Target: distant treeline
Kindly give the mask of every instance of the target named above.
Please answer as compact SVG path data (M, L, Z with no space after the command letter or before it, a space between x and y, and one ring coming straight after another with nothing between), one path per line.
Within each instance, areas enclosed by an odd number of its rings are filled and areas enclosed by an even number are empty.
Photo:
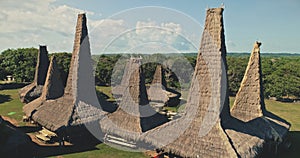
M292 54L262 53L262 68L265 97L287 98L298 99L300 98L300 54ZM13 75L18 82L30 82L33 80L34 76L37 54L38 50L34 48L21 48L19 49L10 49L6 50L0 54L0 80L4 80L7 75ZM181 84L179 84L179 80L175 74L174 71L178 74L185 74L188 67L189 66L195 67L197 53L188 53L183 56L172 54L163 55L159 54L147 55L136 55L137 57L141 56L149 61L169 62L169 60L172 56L172 63L165 64L173 66L170 68L165 68L165 77L169 86L176 88L184 88L188 87L191 75L184 78L180 78ZM116 65L116 63L121 61L118 59L131 56L127 55L108 54L106 55L93 55L95 72L95 80L97 85L105 85L109 86L121 81L121 80L125 62ZM228 69L228 79L229 91L231 95L235 95L238 90L248 62L250 54L248 53L228 53L227 59ZM64 53L53 53L50 55L55 55L59 66L61 70L61 76L65 82L68 74L68 70L72 54L63 52ZM145 76L146 83L151 83L152 79L157 63L153 62L151 62L142 65Z

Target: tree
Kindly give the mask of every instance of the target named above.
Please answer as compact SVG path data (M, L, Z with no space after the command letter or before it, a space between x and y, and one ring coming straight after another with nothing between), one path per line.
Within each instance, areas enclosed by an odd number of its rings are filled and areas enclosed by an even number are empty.
M99 58L97 63L95 77L97 86L98 85L105 85L107 86L111 84L111 78L113 71L115 63L117 62L120 57L120 55L101 55Z
M265 91L265 95L268 97L285 98L283 97L292 98L290 97L295 98L293 97L299 98L300 96L300 64L299 59L287 58L278 58L275 60L273 60L272 67L273 72L269 74L266 75L264 81Z
M3 61L3 58L1 54L0 57L0 80L2 80L6 79L7 73L5 69L5 67L1 66Z
M240 85L242 80L248 63L249 57L241 56L243 57L235 57L229 56L227 57L228 71L228 78L229 92L231 95L235 95L239 89Z
M8 74L12 74L16 80L17 81L21 82L26 81L24 82L29 82L33 81L34 77L36 62L37 57L38 49L34 48L20 48L16 49L8 49L3 52L2 53L2 58L1 67L3 67L7 73Z

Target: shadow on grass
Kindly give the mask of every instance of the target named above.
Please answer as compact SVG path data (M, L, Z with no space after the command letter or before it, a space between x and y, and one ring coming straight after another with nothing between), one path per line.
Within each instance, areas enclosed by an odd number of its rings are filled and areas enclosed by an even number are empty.
M72 144L74 145L64 146L46 146L34 145L33 151L34 151L33 156L36 157L46 157L63 155L68 154L84 152L88 151L99 150L96 146L101 143L102 143L91 134L89 133L83 134L85 135L74 137L72 139Z
M76 144L78 145L62 146L43 146L35 145L33 148L32 156L37 157L45 157L58 156L68 154L70 154L84 152L96 150L101 150L95 147L98 144Z
M104 111L111 113L113 113L115 110L116 112L116 110L118 106L115 104L114 104L115 102L110 101L106 101L110 98L107 95L99 91L97 91L97 94L98 100L100 104L100 105Z
M291 143L291 147L288 149L283 150L279 150L277 158L299 158L300 154L300 131L290 131L288 135L288 139Z
M11 158L17 157L15 158L22 157L26 158L39 157L50 157L63 155L90 151L97 150L102 150L95 146L101 143L93 144L85 144L87 143L73 145L65 146L47 146L39 145L33 142L30 142L25 145L21 146L18 146L13 152L13 150L9 152L3 153L0 152L1 156L8 157L13 157Z
M12 99L10 95L0 94L0 104L11 101Z
M20 126L15 128L17 128L17 129L25 133L30 133L37 132L43 129L39 126Z

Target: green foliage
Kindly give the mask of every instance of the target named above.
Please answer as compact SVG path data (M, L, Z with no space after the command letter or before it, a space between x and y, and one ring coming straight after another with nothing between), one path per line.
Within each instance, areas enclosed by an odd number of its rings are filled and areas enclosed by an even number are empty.
M231 95L235 95L239 89L241 81L242 81L244 74L245 71L248 63L249 57L250 56L236 57L232 57L228 56L227 58L228 72L228 78L229 92Z
M13 75L16 80L20 82L29 82L33 80L34 78L35 69L38 50L39 49L33 48L21 48L17 49L8 49L1 53L1 60L0 67L4 68L6 73L6 74L10 74Z
M262 55L261 61L262 63L262 68L265 97L288 98L300 98L300 56L266 55ZM196 63L197 54L190 53L184 56L184 57L173 54L163 55L159 54L147 55L140 55L143 57L143 61L147 61L148 63L142 65L145 75L145 79L147 84L152 82L154 72L158 63L163 63L167 65L172 65L172 69L164 67L166 80L169 87L178 88L183 88L188 87L189 76L186 74L186 70L190 65L186 63L186 59L194 67ZM0 56L0 80L6 79L6 75L13 75L16 80L20 82L21 81L31 82L34 77L38 48L20 48L18 49L9 49L4 51ZM115 64L120 61L121 55L112 55L92 56L97 61L95 77L96 83L98 85L110 85L113 76L114 83L120 83L123 75L123 71L126 63ZM239 88L249 59L249 54L243 53L245 54L230 54L227 56L228 72L228 79L229 91L231 95L235 95ZM58 65L61 70L61 76L65 84L67 78L72 54L63 52L64 53L53 53L56 57ZM180 85L178 75L182 76L186 76L186 78L179 78L183 85ZM171 56L173 60L169 60Z
M144 74L145 74L145 83L150 83L152 82L155 71L158 64L159 63L154 63L150 62L152 63L147 63L142 65Z
M3 60L4 60L2 55L0 55L0 80L2 80L6 79L7 74L8 74L6 70L5 71L5 67L2 66Z
M0 115L3 116L9 117L18 121L20 121L20 125L22 121L23 112L22 109L23 105L20 100L19 98L18 91L20 89L12 89L10 90L0 90ZM7 115L12 112L17 112L12 115Z
M263 72L264 74L266 68L266 73L264 76L265 95L268 97L285 98L300 98L300 58L291 58L283 57L281 58L270 58L264 59L268 61L269 62L264 62L263 68Z
M0 56L0 79L4 79L5 78L7 74L9 74L13 75L15 79L19 82L32 82L34 78L35 71L37 58L38 49L34 48L20 48L16 49L8 49L2 52ZM61 76L64 82L65 82L68 75L69 67L71 59L71 53L68 53L65 52L61 53L54 53L50 55L56 55L56 60L61 71Z
M265 55L262 54L261 60L262 66L262 74L265 96L267 98L271 97L282 98L290 98L294 99L296 98L300 98L300 56L292 55L294 56L284 56L281 54L277 55L273 55L273 56L269 54ZM242 80L249 60L249 54L236 54L227 56L228 72L228 79L229 91L231 95L235 95L239 89ZM190 55L186 57L190 62L192 66L196 61L196 54L193 56Z
M120 55L101 55L98 60L96 68L96 72L95 76L96 84L99 85L110 85L111 81L111 78L113 71L115 63L117 62L120 57Z

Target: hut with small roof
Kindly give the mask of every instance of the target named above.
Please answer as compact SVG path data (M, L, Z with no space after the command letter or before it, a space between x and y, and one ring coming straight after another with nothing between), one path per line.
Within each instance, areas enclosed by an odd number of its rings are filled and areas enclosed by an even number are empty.
M37 98L40 97L41 94L43 89L43 85L45 84L45 80L46 78L47 72L49 65L49 61L47 47L45 46L40 45L37 59L37 65L36 65L34 81L30 84L20 89L19 94L21 102L26 103L28 103Z

